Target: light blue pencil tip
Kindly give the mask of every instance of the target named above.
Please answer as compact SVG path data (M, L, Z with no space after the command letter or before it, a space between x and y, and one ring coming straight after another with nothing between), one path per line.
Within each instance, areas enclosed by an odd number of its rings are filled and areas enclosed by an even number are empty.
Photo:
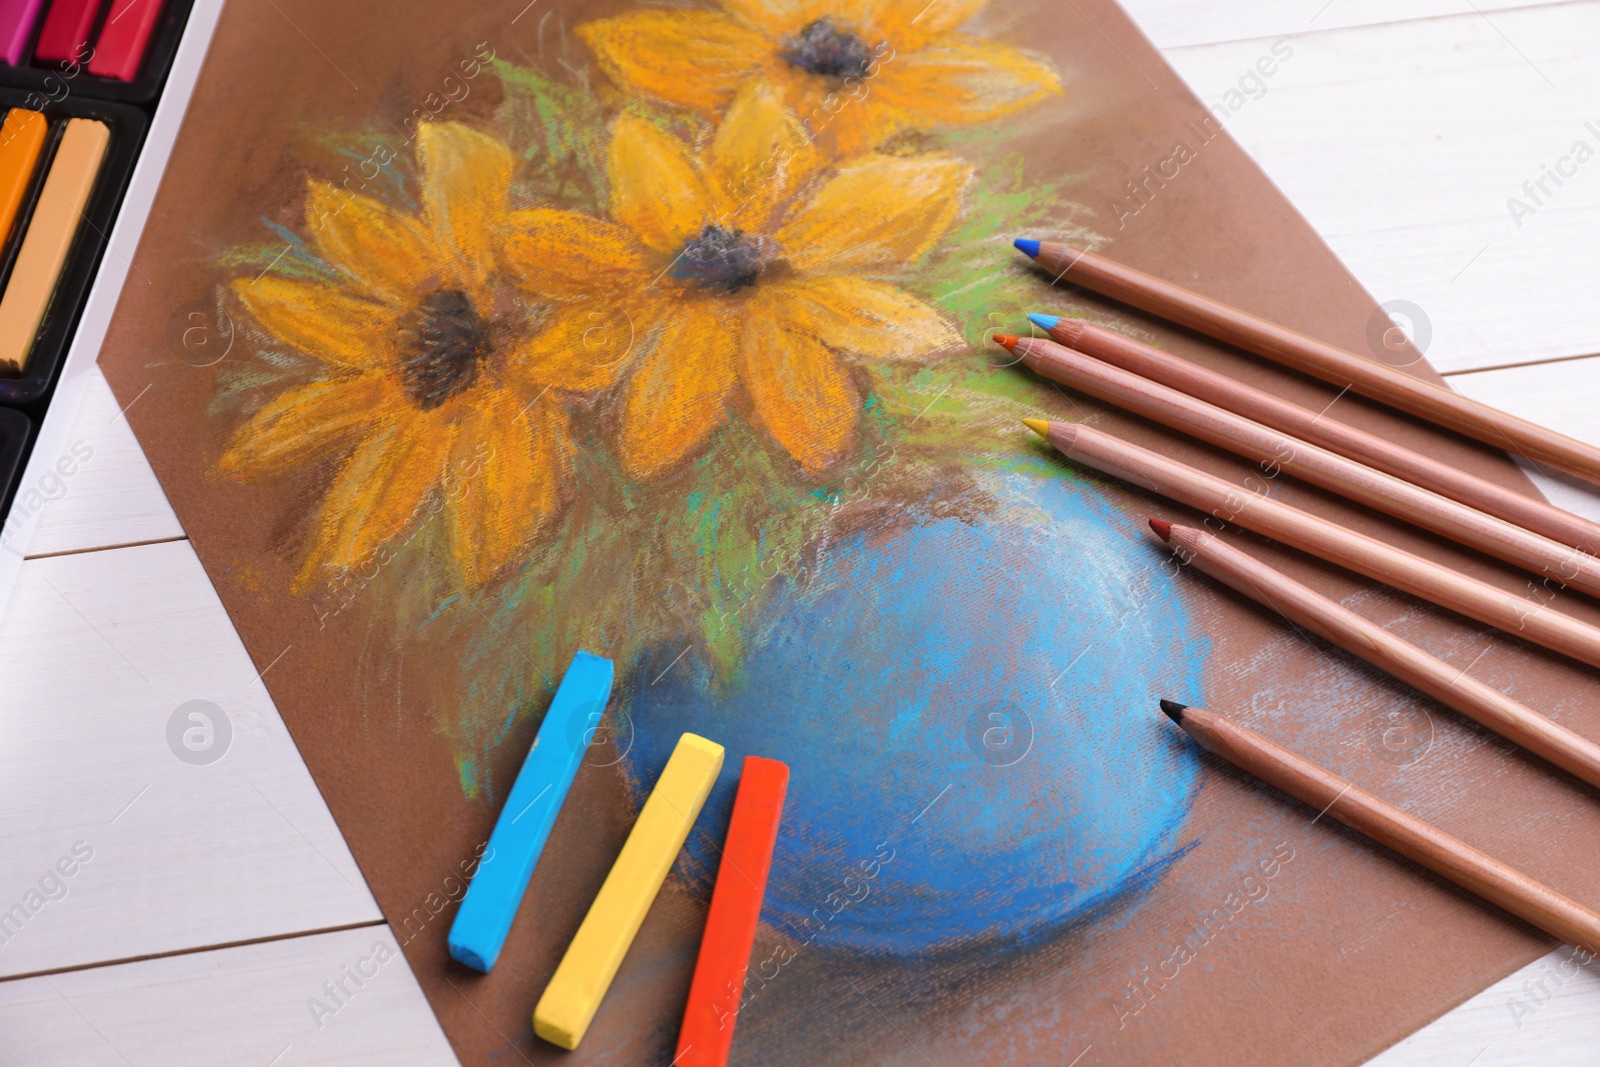
M1036 258L1040 250L1040 241L1031 239L1014 239L1014 246L1020 251L1032 258Z
M1029 313L1027 317L1034 325L1047 332L1048 332L1060 321L1060 317L1056 316L1036 313Z

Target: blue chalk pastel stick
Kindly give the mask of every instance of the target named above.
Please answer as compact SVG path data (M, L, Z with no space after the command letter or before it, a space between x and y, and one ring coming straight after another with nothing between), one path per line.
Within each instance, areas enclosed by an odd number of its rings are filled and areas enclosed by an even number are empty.
M498 957L555 820L577 772L588 743L605 710L614 680L613 662L579 650L565 674L490 837L487 849L447 937L451 958L482 973L489 973Z

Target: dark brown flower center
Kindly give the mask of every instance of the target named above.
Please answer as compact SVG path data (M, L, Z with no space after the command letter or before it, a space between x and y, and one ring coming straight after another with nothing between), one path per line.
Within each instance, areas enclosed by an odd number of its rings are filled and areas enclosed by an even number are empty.
M760 236L746 234L736 228L728 228L714 224L706 226L698 236L688 240L672 268L672 276L695 282L705 287L732 292L755 283L768 258L769 242Z
M423 298L405 317L401 325L402 349L402 374L406 396L424 410L435 408L469 388L477 379L481 362L489 353L486 322L478 313L467 294L459 290L440 289Z
M835 26L831 19L824 17L810 23L797 34L786 38L778 55L792 65L813 74L826 77L863 76L873 60L873 51L858 35Z

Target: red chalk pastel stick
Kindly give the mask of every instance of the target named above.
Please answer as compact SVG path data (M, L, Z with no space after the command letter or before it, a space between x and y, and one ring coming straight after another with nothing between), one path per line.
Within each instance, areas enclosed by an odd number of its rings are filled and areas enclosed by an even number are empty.
M745 758L673 1064L677 1067L723 1067L728 1061L737 1013L743 994L743 985L756 932L789 778L789 768L782 762L753 756Z
M46 15L34 53L34 63L69 63L82 62L87 56L90 36L101 7L101 0L53 0Z
M132 82L138 75L155 26L162 13L163 0L114 0L106 21L95 46L95 53L87 66L91 74Z

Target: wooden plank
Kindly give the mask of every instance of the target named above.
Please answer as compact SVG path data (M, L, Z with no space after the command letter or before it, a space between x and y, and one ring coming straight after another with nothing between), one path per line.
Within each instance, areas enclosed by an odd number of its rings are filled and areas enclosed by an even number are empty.
M0 983L0 1062L38 1067L128 1067L132 1064L237 1064L255 1067L343 1067L347 1065L453 1065L457 1062L388 926L380 925ZM333 996L323 983L335 984Z
M378 920L380 913L188 541L28 560L0 631L0 951L0 977Z
M71 342L53 390L50 406L56 417L46 417L35 427L35 446L18 483L23 486L38 485L69 443L68 436L112 315L182 121L223 4L223 0L193 0L158 103L108 237L106 254L101 258L91 290L77 318ZM0 535L0 608L4 607L21 567L33 519L7 525L18 532L15 545Z
M1579 950L1563 946L1483 991L1368 1062L1369 1067L1518 1067L1532 1063L1547 1067L1587 1067L1594 1062L1594 1051L1600 1044L1600 966Z
M87 387L74 426L59 462L34 484L21 488L17 506L40 509L39 519L26 554L31 557L184 537L183 531L98 366L89 372Z
M1453 388L1470 397L1533 420L1581 440L1600 445L1600 423L1594 416L1600 408L1600 357L1594 358L1453 375L1448 379ZM1521 463L1550 502L1592 520L1600 521L1600 489Z
M1465 0L1217 0L1201 5L1189 0L1122 0L1122 5L1160 49L1168 49L1258 38L1268 38L1315 31L1384 24L1474 13L1474 8L1487 13L1522 7L1549 6L1550 0L1480 0L1475 4Z
M1588 237L1600 222L1600 113L1589 105L1600 96L1600 68L1589 53L1600 36L1600 2L1556 5L1290 36L1291 54L1252 96L1234 93L1272 43L1259 40L1174 50L1168 56L1201 98L1227 107L1229 128L1379 301L1402 300L1418 305L1431 325L1429 360L1444 372L1600 352L1600 321L1590 314L1590 280L1600 272L1600 251ZM1540 180L1583 139L1598 159L1562 164L1575 174L1533 203L1522 184ZM1514 196L1535 209L1514 219L1507 201Z

